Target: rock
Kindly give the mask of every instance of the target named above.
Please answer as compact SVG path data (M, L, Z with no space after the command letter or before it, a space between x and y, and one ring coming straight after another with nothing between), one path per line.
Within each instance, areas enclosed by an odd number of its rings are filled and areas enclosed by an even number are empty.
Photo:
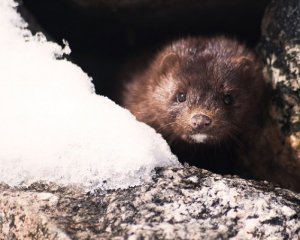
M219 0L214 0L208 1L204 0L187 2L183 0L124 0L120 1L116 0L63 0L66 6L70 7L76 11L83 15L96 16L105 16L106 21L113 19L118 23L118 27L129 27L129 29L138 35L140 30L145 28L154 34L158 34L161 38L165 38L173 31L177 31L181 34L185 35L197 32L212 33L211 30L221 23L223 30L232 32L232 29L242 32L247 32L244 28L253 28L253 21L258 24L264 9L270 0L253 1L249 0L229 0L225 1ZM155 29L157 28L166 35L160 35ZM238 18L241 24L235 24ZM222 33L222 28L217 30ZM185 31L186 27L190 32Z
M6 187L0 188L0 238L33 239L172 239L250 239L258 237L262 239L297 239L300 235L300 195L287 190L276 188L267 183L257 183L234 177L224 177L191 166L179 169L158 169L153 181L133 188L103 192L86 193L74 187L60 187L54 184L37 183L25 189L15 189Z
M250 157L245 161L247 166L257 178L264 179L277 183L284 187L300 191L300 6L298 0L273 0L267 9L262 24L262 36L258 48L262 56L266 63L266 71L272 86L271 100L268 115L269 116L264 128L259 130L257 135L252 143L250 149Z
M287 137L290 144L295 153L295 157L300 161L300 6L298 0L291 0L285 1L282 0L278 1L273 1L268 8L262 24L262 38L260 48L267 63L267 69L271 76L274 93L271 112L272 116L283 135Z
M41 209L45 210L57 203L57 197L53 194L49 193L27 192L9 189L3 190L1 187L0 214L0 239L5 239L70 239L67 235L51 222L47 216Z

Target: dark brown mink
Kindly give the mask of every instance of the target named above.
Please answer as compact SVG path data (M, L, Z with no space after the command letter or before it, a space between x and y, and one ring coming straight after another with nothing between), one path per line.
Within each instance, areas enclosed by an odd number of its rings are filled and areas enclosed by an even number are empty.
M235 40L221 36L209 38L204 37L184 38L169 44L158 53L144 70L132 74L130 78L126 80L122 95L121 104L132 112L138 120L146 123L156 129L169 143L173 151L181 161L186 161L191 164L221 173L234 173L231 159L235 158L235 149L240 146L243 138L255 123L259 116L260 103L263 95L264 81L260 62L253 52L244 45Z

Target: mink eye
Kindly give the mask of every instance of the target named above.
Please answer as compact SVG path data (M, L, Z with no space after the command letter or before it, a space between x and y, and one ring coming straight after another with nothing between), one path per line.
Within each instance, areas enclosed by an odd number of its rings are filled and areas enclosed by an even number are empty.
M176 99L178 103L181 103L186 101L186 93L181 92L176 95Z
M227 105L231 105L233 103L233 99L231 95L229 94L225 94L223 98L223 102Z

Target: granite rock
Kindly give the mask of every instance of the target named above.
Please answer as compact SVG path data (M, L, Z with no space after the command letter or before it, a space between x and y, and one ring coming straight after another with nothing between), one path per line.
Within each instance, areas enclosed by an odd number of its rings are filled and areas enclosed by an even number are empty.
M266 11L262 24L262 35L261 40L257 48L266 64L265 70L267 79L271 86L271 90L270 101L265 125L257 133L253 140L249 145L250 153L245 162L247 169L250 169L255 177L261 179L266 179L272 182L277 183L284 187L292 189L296 191L300 191L300 5L298 0L276 0L271 2Z
M256 238L265 239L299 239L300 233L300 195L287 190L277 188L265 182L258 183L241 179L237 177L216 175L204 170L186 166L182 168L157 169L156 174L151 181L141 186L104 192L99 190L92 193L87 193L75 187L61 187L54 184L37 183L27 188L19 189L2 186L0 194L0 239L139 239L252 239Z

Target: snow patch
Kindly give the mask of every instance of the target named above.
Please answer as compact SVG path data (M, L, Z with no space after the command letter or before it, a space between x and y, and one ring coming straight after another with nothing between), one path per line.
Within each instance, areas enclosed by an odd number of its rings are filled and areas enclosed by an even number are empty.
M14 186L22 184L29 184L38 180L52 181L62 185L71 184L80 184L88 190L98 188L121 188L140 184L145 180L149 179L155 167L172 166L179 166L177 159L170 151L169 145L153 129L142 123L138 122L127 110L123 109L107 98L95 94L94 87L89 76L79 67L63 58L64 54L71 53L68 44L63 48L55 43L47 41L43 34L34 35L27 29L27 25L17 12L15 8L17 4L12 0L0 0L0 7L0 152L0 180Z

